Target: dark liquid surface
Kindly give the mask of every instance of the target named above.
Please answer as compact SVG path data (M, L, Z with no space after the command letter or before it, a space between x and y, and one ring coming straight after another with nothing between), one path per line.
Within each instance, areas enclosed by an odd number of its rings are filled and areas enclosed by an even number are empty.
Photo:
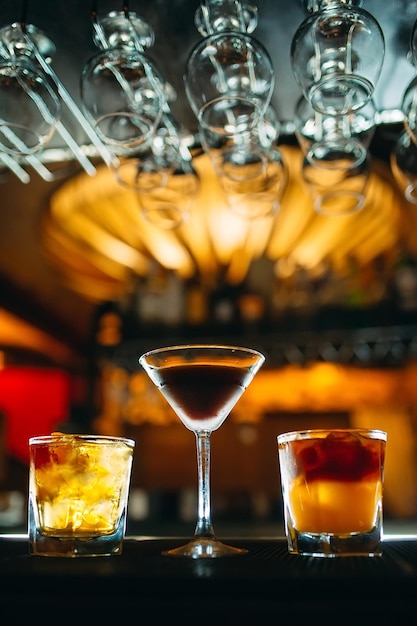
M159 372L160 390L174 409L194 420L204 420L222 416L226 407L229 412L229 407L234 405L243 392L250 378L250 374L247 369L243 368L218 365L198 365L192 364L165 368Z

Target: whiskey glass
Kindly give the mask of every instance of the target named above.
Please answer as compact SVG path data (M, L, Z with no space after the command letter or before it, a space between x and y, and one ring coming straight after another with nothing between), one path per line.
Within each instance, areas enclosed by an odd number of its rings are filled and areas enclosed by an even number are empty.
M382 551L383 521L383 487L385 452L387 433L376 429L315 429L279 434L277 439L285 524L289 552L293 554L323 557L358 556L379 556Z

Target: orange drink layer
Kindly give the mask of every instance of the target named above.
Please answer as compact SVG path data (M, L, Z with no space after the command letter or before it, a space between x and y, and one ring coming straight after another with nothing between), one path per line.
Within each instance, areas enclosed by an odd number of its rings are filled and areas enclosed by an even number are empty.
M382 499L382 472L385 450L385 441L377 438L366 437L358 431L346 432L331 431L333 432L320 432L308 438L295 439L279 444L281 449L280 454L286 454L285 474L282 478L284 488L287 492L288 513L291 517L293 528L300 532L345 534L367 532L374 527Z

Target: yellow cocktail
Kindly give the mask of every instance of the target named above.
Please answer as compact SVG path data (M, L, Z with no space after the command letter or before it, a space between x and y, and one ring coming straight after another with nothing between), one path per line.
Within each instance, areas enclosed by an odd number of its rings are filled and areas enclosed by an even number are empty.
M64 545L65 541L83 540L85 548L89 539L97 541L99 537L120 536L120 524L124 527L134 444L131 440L109 437L74 435L55 435L48 437L38 437L30 440L30 526L33 536L38 534L45 538L54 538L61 541L56 546Z

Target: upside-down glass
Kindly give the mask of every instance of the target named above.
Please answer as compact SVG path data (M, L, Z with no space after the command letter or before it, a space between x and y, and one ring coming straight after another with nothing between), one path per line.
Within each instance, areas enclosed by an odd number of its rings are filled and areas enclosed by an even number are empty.
M203 0L196 11L194 20L198 31L203 37L221 31L233 31L251 33L256 29L258 22L258 10L256 4L245 0Z
M355 141L346 142L345 148L341 153L339 144L334 145L329 143L324 146L321 151L315 150L314 160L305 157L302 162L301 177L313 201L313 208L317 213L328 216L342 216L356 213L364 207L366 200L366 194L370 171L370 160L366 151Z
M29 511L28 515L29 549L31 555L69 557L117 555L121 553L125 531L130 479L135 441L126 438L95 435L79 435L53 434L49 436L34 437L29 440L30 463L29 478Z
M253 128L265 112L270 102L274 85L274 74L272 62L267 51L261 43L246 33L228 31L212 34L200 41L192 50L187 63L184 77L186 96L201 126L215 132L229 134Z
M412 140L417 146L417 77L414 77L406 88L403 95L401 107L404 117L404 125ZM413 64L416 69L417 65L417 21L415 21L412 27L410 35L408 57L409 61Z
M200 180L190 160L181 159L178 163L176 168L167 178L164 185L142 192L138 194L139 203L141 207L141 211L146 220L158 227L168 230L177 228L183 224L189 217L197 194L200 186Z
M269 152L278 138L280 126L278 118L273 107L269 106L267 110L258 121L255 127L243 129L239 132L223 129L218 132L200 125L199 131L202 147L209 157L218 176L240 181L252 179L262 173L269 158Z
M164 102L164 82L157 69L144 53L143 48L153 43L153 31L135 14L129 11L129 19L123 11L114 12L95 22L95 43L102 50L87 62L82 71L81 78L81 101L86 117L95 129L101 140L116 154L126 154L149 141L158 127L162 115Z
M404 126L413 142L417 145L417 78L415 76L407 86L404 92L401 105L401 109L404 117Z
M139 358L139 362L154 384L165 398L185 427L195 433L197 450L198 480L198 513L197 522L193 538L184 545L164 552L167 556L188 557L196 559L213 558L238 555L246 553L245 549L227 545L216 538L211 520L210 473L210 438L212 432L220 427L231 411L266 359L260 352L243 347L210 345L180 345L158 349L145 353Z
M178 130L174 125L169 115L164 114L158 127L147 141L128 156L119 158L112 169L118 182L124 187L141 192L147 192L165 186L170 176L178 167L181 160L180 145L181 140Z
M264 152L265 159L263 166L256 175L245 177L245 168L251 169L253 164L244 162L235 163L233 168L234 176L220 176L219 181L225 194L227 204L233 212L246 219L255 219L273 215L278 212L288 181L288 173L285 161L279 149L272 148Z
M380 556L383 528L383 486L385 451L387 436L384 431L363 429L317 429L284 433L277 437L279 462L283 500L285 528L289 553L322 557L351 556Z
M345 151L351 152L350 145L354 142L356 151L360 160L364 157L372 139L375 133L377 112L373 99L357 110L343 115L328 115L315 111L310 102L303 95L296 103L294 119L295 127L295 132L299 145L306 157L313 161L322 154L328 144L338 148L339 154Z
M413 25L411 30L410 37L410 44L408 53L407 57L412 64L417 67L417 19Z
M415 205L417 204L417 145L412 139L410 135L407 131L403 131L398 138L392 149L390 156L390 161L391 169L397 184L404 195L407 201Z
M294 35L291 46L291 62L294 76L304 95L317 111L330 115L347 113L363 106L372 96L381 71L385 52L385 43L382 31L376 19L362 8L354 6L355 2L347 0L318 0L318 9L304 20Z
M240 132L217 132L200 126L200 136L203 149L209 156L231 210L247 219L253 219L274 214L278 211L288 178L287 168L281 153L274 145L278 138L280 125L276 113L270 105L265 113L253 128L245 129Z
M26 26L31 39L26 37L20 24L14 24L0 29L0 149L8 154L25 156L37 153L48 144L55 131L61 115L61 102L56 85L35 60L34 45L38 45L40 53L49 56L55 52L55 48L51 41L40 31L31 25Z

